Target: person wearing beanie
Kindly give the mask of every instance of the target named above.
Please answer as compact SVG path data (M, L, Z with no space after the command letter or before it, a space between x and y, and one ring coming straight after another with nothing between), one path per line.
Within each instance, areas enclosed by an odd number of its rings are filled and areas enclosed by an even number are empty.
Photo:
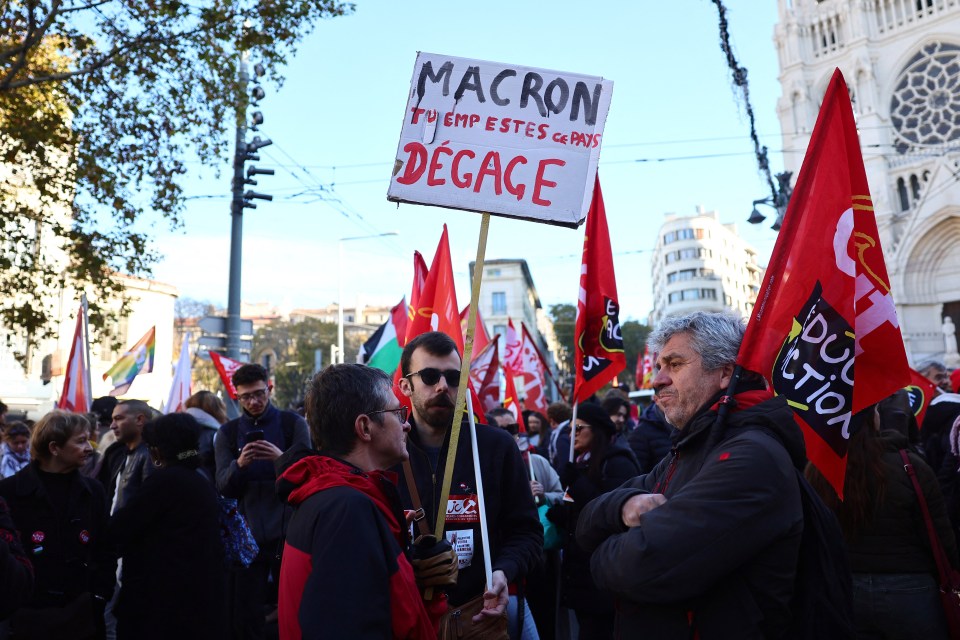
M614 597L608 592L598 589L590 573L591 553L585 551L576 543L575 534L581 512L588 502L618 487L641 472L632 450L618 442L616 426L602 406L590 402L579 406L576 415L574 441L575 463L564 467L561 473L561 482L567 491L564 500L547 512L547 517L559 526L564 533L564 540L561 573L561 604L575 612L580 629L580 640L607 639L613 638L614 622Z

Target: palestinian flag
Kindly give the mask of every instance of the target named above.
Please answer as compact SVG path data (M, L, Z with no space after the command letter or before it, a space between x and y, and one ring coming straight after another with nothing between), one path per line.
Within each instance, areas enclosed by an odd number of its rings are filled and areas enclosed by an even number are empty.
M407 317L407 305L404 297L400 303L391 309L390 317L387 322L380 326L371 337L363 345L358 356L358 361L363 364L380 369L392 375L399 365L403 347L402 342L406 333Z

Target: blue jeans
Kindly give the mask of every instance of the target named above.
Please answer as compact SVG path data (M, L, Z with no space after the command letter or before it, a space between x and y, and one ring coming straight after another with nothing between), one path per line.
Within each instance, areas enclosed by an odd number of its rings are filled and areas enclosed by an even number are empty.
M948 640L948 632L939 596L939 590L935 580L930 574L873 574L853 573L854 614L858 640Z
M518 609L518 597L515 595L510 595L507 609L508 617L508 632L511 640L539 640L539 635L526 599L524 599L524 614L522 631L522 635L518 638L517 633L518 623L517 619Z

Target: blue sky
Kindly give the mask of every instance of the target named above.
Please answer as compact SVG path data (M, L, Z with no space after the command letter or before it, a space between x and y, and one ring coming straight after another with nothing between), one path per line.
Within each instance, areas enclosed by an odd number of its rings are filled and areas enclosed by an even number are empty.
M600 168L620 296L621 317L644 320L651 307L650 257L664 213L693 213L698 205L719 211L722 222L733 222L766 260L776 236L767 223L754 228L745 222L753 200L768 195L755 163L745 112L735 94L719 43L716 7L706 0L659 2L616 1L591 5L573 1L456 3L433 0L358 0L355 14L321 22L291 59L282 88L266 85L267 96L260 106L266 120L259 133L276 144L262 150L257 166L275 168L275 177L261 176L256 190L274 195L274 202L261 202L244 217L242 296L245 301L264 301L287 307L319 307L337 301L338 238L399 231L398 237L344 243L344 303L387 304L409 294L414 249L423 252L429 264L445 222L449 227L460 305L468 302L467 264L475 258L480 214L387 202L386 195L417 50L604 77L615 83L600 156ZM177 286L183 296L226 305L228 276L230 167L226 159L219 179L198 167L188 185L189 202L183 230L158 235L158 247L166 257L153 276ZM583 231L494 217L491 222L486 258L526 258L544 306L576 300ZM774 0L727 0L731 35L740 63L749 69L750 89L762 142L769 147L774 172L783 167L776 102L781 94L772 35L777 12Z

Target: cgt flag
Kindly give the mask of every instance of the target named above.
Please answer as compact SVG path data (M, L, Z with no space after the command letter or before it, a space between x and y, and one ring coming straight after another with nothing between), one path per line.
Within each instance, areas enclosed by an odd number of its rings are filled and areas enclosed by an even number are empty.
M653 359L649 351L649 347L645 346L643 355L638 358L638 364L635 382L638 389L652 389L653 369Z
M407 342L424 333L431 331L439 331L447 334L454 340L460 353L463 353L464 341L460 326L460 314L457 302L447 229L445 224L433 262L428 272L418 299L413 306L415 311L407 331Z
M591 206L586 221L575 332L575 350L576 376L573 396L575 402L583 402L626 368L619 316L619 306L609 234L600 183L597 175Z
M909 371L877 229L847 87L838 68L827 89L802 167L738 356L739 366L763 374L776 393L788 399L804 434L808 457L842 498L848 441L857 413L910 383Z
M924 417L931 402L937 394L938 390L937 386L915 370L910 369L910 384L905 388L908 394L911 409L916 419L918 428L922 429Z

